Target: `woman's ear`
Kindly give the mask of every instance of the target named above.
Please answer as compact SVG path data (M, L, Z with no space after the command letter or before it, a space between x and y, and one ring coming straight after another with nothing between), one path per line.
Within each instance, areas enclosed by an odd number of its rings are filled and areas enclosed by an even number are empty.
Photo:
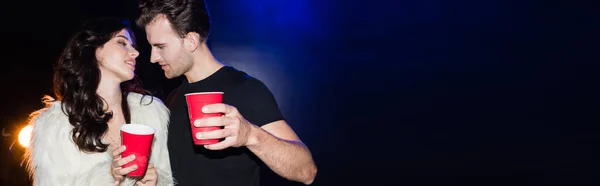
M102 61L104 53L103 48L104 47L98 47L95 52L95 56L98 62Z

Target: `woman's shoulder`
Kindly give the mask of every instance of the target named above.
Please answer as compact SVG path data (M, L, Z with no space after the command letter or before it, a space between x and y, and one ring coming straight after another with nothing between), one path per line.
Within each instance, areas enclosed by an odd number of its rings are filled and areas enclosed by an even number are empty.
M170 113L168 109L159 98L149 95L144 95L137 93L129 93L128 98L129 108L131 111L131 122L136 123L145 124L153 127L159 131L166 133L169 120Z
M29 124L36 128L40 128L51 127L56 128L68 124L68 117L63 111L62 105L60 101L56 100L50 96L45 96L41 99L45 106L44 108L37 110L33 112L29 115Z
M142 107L149 106L164 106L164 104L162 100L157 97L151 95L145 94L136 93L134 92L130 92L127 97L129 105L132 106L138 106Z
M63 112L62 103L49 96L45 96L42 100L46 106L43 108L33 112L30 114L28 124L32 127L31 136L31 145L27 148L34 149L32 148L40 149L44 149L44 151L50 151L54 152L51 146L55 145L59 146L73 144L70 138L73 127L69 122L68 116ZM69 147L63 147L62 150L67 152L67 149L71 149L70 145Z
M166 106L162 101L162 100L156 97L149 95L142 94L136 93L129 93L127 97L130 110L134 113L141 113L148 116L153 117L164 117L169 115L169 110Z

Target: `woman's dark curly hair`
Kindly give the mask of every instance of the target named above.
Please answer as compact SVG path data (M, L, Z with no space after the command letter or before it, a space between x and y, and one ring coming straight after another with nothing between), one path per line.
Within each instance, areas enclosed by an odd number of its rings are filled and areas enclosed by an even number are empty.
M113 117L113 113L104 109L105 101L96 92L100 82L101 76L98 62L96 56L96 50L101 47L115 36L119 32L123 29L128 30L135 44L133 32L127 20L115 18L101 18L87 21L78 31L71 36L56 65L54 71L54 93L57 100L62 102L62 110L68 116L70 124L74 126L72 133L72 139L81 151L88 152L106 152L108 145L102 142L102 138L108 129L108 121ZM127 101L128 92L133 92L140 93L145 95L150 93L141 88L140 81L137 76L131 80L121 83L120 87L122 92L122 109L126 122L129 123L131 118Z

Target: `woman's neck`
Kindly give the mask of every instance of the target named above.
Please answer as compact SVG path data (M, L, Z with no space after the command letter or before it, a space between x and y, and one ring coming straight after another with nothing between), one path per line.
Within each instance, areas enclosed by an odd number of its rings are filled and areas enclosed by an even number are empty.
M120 89L120 83L100 80L100 82L96 93L106 101L105 109L111 110L115 110L115 109L120 111L122 100L122 93Z

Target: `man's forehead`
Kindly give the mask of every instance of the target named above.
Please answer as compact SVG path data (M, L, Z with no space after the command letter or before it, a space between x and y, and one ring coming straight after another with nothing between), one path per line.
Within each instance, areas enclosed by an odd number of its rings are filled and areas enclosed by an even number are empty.
M147 25L146 26L146 31L148 40L152 42L158 42L158 40L162 40L166 37L175 33L173 31L169 22L166 18L157 16L156 18Z

